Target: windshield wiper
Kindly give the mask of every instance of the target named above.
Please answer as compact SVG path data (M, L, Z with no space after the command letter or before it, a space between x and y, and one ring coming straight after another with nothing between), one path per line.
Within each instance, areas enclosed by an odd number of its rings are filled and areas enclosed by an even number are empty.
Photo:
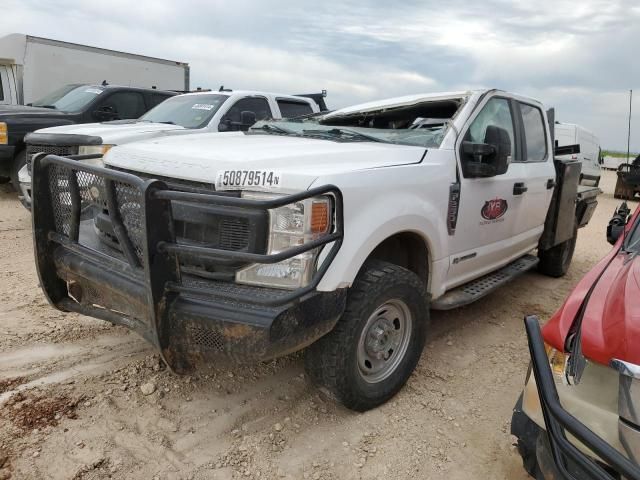
M353 130L341 128L333 128L328 130L314 129L308 129L302 130L303 134L318 135L327 135L336 136L340 138L344 138L359 139L364 141L368 141L377 142L387 143L385 140Z
M161 121L157 122L152 122L155 123L159 123L164 124L175 125L175 122L171 121Z
M289 135L299 135L297 132L278 126L270 124L265 124L259 127L251 127L250 130L252 131L256 131L260 130L265 132L282 134Z
M33 105L34 107L43 108L53 109L57 109L55 105Z

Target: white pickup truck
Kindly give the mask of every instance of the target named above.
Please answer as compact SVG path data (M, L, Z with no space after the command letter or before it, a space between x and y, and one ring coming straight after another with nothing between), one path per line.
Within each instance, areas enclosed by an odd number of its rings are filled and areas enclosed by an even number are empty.
M554 161L553 119L536 100L495 89L411 96L364 104L313 117L259 122L247 132L231 135L198 134L137 142L113 148L104 157L105 168L92 165L87 157L34 156L33 214L36 258L42 287L52 305L64 311L75 311L130 327L152 343L175 372L189 370L195 361L225 355L240 361L269 359L307 347L305 362L310 379L351 409L365 410L384 403L402 387L419 361L429 327L429 309L449 309L470 303L536 265L543 274L562 276L570 265L579 226L587 224L596 206L597 187L578 187L580 161Z
M326 92L296 96L245 90L232 91L221 88L218 92L197 92L176 96L158 105L138 119L113 121L98 123L65 125L40 129L26 136L25 140L27 157L25 165L18 174L22 204L30 209L31 197L31 157L36 153L44 152L63 156L93 154L103 154L113 146L151 138L200 132L226 132L246 130L257 121L269 118L277 119L314 114L327 109L324 99Z

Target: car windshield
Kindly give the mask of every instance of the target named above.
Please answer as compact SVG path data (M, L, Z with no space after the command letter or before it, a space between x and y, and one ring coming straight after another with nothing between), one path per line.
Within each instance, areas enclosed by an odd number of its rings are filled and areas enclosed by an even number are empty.
M225 101L229 98L227 95L213 94L197 94L195 95L182 95L173 97L161 103L145 114L138 120L149 122L175 124L190 129L202 128L208 123Z
M256 123L251 129L251 133L261 133L285 135L306 136L336 141L355 142L378 142L434 148L439 147L449 127L451 121L464 102L464 98L453 98L426 101L408 105L380 109L376 111L350 112L340 115L335 113L282 120L267 120Z
M65 112L73 113L81 111L97 97L105 91L105 87L99 86L85 85L81 86L73 85L67 85L33 103L33 106L51 108Z

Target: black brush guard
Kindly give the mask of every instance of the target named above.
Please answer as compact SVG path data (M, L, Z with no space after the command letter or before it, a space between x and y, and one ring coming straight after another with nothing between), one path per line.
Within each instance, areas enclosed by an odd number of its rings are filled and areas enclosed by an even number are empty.
M532 362L532 367L536 382L543 414L552 457L557 471L563 479L580 480L586 479L599 480L615 480L619 478L606 471L602 466L582 452L566 438L566 430L621 476L629 480L640 480L640 468L606 442L568 412L561 405L545 349L538 318L534 316L529 316L524 319Z
M295 351L311 343L332 329L344 309L346 294L344 289L333 292L314 291L341 247L343 235L342 194L335 186L324 186L296 194L265 200L244 199L226 192L197 193L174 190L163 181L142 179L132 174L86 164L76 161L100 156L64 157L42 154L35 157L33 163L33 226L35 255L41 285L50 303L61 310L76 312L127 326L140 334L157 348L169 366L178 371L191 369L195 359L223 354L239 361L262 360ZM335 224L333 231L325 236L276 254L265 254L178 243L175 238L172 202L266 211L323 194L333 197ZM329 251L308 285L293 291L239 285L235 283L195 279L182 271L180 256L199 257L225 265L235 262L273 264L331 243ZM79 239L91 237L85 213L96 198L108 214L120 251L116 251L98 242L92 247Z

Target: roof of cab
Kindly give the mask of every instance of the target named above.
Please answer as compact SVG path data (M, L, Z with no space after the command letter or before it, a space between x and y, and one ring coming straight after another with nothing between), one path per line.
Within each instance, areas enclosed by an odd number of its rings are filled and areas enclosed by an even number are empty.
M302 100L306 102L312 102L311 98L297 96L295 95L270 92L247 90L224 90L220 91L213 90L203 91L190 92L183 95L210 95L212 94L230 96L258 96L271 95L277 98L288 98L293 99Z

